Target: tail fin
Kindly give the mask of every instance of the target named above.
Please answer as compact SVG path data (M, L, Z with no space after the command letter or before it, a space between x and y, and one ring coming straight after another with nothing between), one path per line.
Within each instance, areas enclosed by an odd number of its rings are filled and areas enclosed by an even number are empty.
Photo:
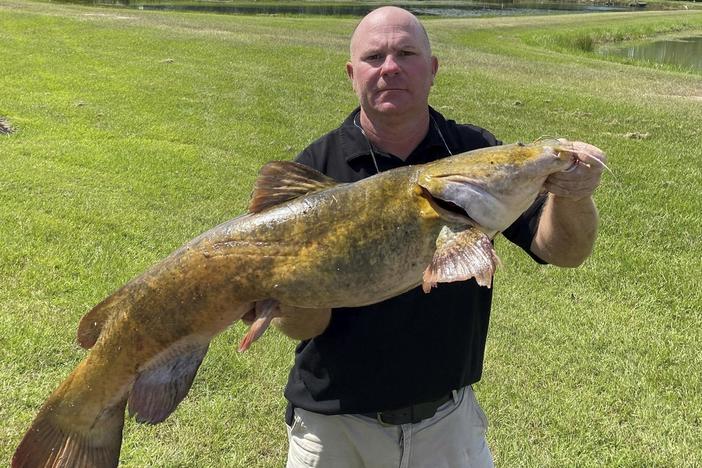
M61 403L49 400L42 409L16 450L12 459L12 468L32 468L36 467L57 468L77 468L114 467L118 466L124 420L125 401L103 411L87 431L77 431L65 422L57 410Z

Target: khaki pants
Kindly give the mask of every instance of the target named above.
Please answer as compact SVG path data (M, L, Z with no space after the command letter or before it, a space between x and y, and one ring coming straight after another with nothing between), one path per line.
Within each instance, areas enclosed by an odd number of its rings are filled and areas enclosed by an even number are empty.
M296 408L292 427L288 427L289 445L287 468L317 467L324 468L429 468L493 467L493 460L485 438L487 427L486 417L476 400L471 388L467 387L455 393L454 399L441 406L433 417L414 424L395 426L385 426L370 418L358 415L323 415Z

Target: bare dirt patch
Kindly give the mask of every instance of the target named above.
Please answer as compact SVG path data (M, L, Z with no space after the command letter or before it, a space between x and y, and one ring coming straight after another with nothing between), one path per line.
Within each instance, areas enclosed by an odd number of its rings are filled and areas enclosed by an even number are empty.
M11 125L8 120L2 117L0 117L0 135L10 134L14 132L14 128Z

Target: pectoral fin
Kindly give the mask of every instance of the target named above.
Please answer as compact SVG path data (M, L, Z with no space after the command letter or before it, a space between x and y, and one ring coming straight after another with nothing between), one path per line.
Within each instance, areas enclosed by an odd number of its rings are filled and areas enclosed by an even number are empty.
M444 227L438 237L436 243L437 247L431 263L424 272L422 288L426 294L440 282L451 282L467 280L474 277L480 286L491 287L493 274L500 262L489 237L476 228L468 228L464 230L455 231L448 227Z

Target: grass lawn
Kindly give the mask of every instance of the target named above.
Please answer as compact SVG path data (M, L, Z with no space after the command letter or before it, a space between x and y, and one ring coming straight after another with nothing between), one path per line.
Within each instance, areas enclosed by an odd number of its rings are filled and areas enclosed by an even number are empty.
M78 319L105 296L195 235L244 211L258 168L268 160L288 159L347 115L356 103L344 73L348 37L356 20L344 19L162 13L0 0L0 119L15 132L0 135L0 465L5 465L44 399L85 355L74 340ZM475 389L490 421L489 440L498 466L698 466L702 461L702 290L700 268L702 253L702 76L674 69L600 59L583 46L605 40L702 31L701 12L645 12L481 19L429 19L425 21L441 65L431 104L453 119L485 126L506 142L534 140L544 135L582 139L607 150L611 170L596 195L602 221L596 252L581 268L568 270L536 265L502 239L497 243L505 267L499 271L484 376ZM271 330L244 355L235 351L245 327L238 324L215 340L188 397L167 421L155 427L126 423L121 458L122 466L282 466L286 450L282 390L293 355L294 343Z

